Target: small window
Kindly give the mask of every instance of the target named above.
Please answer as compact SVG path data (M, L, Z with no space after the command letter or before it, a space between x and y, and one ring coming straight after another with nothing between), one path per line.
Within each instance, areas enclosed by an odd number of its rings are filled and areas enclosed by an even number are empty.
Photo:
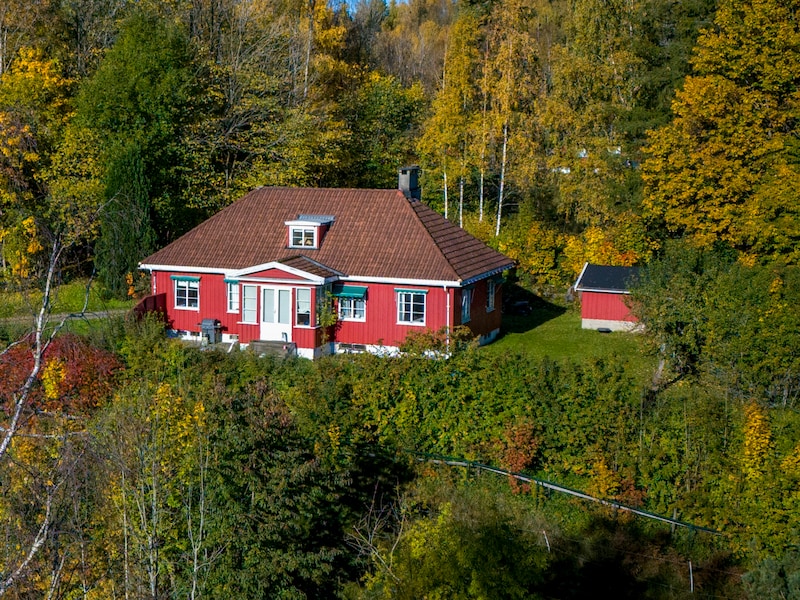
M292 227L290 229L290 246L294 248L316 248L316 228Z
M238 282L226 282L227 294L227 312L232 313L238 313L240 308L240 291Z
M199 310L199 281L195 280L181 279L175 279L175 307L178 309Z
M492 279L487 280L487 291L486 308L487 312L492 312L495 308L496 282Z
M311 290L307 288L297 288L296 293L296 324L299 326L311 326Z
M463 289L461 298L462 302L461 309L461 324L468 323L471 319L471 304L473 291L470 287L470 289Z
M346 297L341 297L339 300L339 318L343 320L365 320L365 300L360 298Z
M253 324L257 323L258 307L257 308L258 296L258 286L244 285L242 288L242 322Z
M398 317L398 323L402 324L425 325L425 315L426 295L423 291L418 292L410 291L397 291Z

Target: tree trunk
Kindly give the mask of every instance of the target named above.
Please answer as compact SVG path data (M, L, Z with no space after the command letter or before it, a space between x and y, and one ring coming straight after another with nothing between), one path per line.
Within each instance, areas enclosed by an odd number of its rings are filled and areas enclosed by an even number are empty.
M503 127L503 135L502 154L500 178L497 213L495 236L499 236L501 224L502 211L504 199L504 195L505 177L507 162L508 130L508 122L506 121Z

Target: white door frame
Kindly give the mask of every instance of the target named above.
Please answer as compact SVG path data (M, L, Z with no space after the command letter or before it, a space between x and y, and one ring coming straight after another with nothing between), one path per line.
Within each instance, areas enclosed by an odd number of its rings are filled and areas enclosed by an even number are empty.
M292 287L273 285L263 285L261 291L260 340L274 340L292 342L293 308Z

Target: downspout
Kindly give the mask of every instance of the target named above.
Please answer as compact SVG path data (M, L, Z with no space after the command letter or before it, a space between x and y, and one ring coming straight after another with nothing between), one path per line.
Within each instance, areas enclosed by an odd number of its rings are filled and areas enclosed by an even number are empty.
M450 353L450 299L448 289L445 283L443 287L444 292L446 296L446 317L445 321L446 325L446 346L448 357Z

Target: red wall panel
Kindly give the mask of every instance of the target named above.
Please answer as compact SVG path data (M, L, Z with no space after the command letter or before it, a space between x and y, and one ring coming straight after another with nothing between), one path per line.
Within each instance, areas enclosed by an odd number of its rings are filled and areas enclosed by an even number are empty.
M421 332L427 329L436 331L446 326L460 325L461 309L461 290L450 288L427 288L421 286L348 281L349 285L367 286L366 321L338 321L330 340L343 343L396 346L402 343L410 332ZM227 295L226 285L223 274L200 274L199 297L199 310L185 310L175 308L175 290L171 275L198 276L190 273L154 272L153 277L153 293L166 293L166 304L171 329L199 332L202 319L212 318L220 321L223 333L238 335L240 342L247 343L260 338L260 326L256 324L242 324L240 313L227 313ZM474 288L471 310L471 321L467 324L475 335L485 335L500 327L501 311L501 297L499 285L496 294L495 310L487 313L486 308L487 281L480 281ZM397 289L426 291L426 326L397 324ZM303 349L320 346L322 333L321 328L302 328L294 327L291 339ZM287 275L279 271L261 273L268 276ZM312 293L312 311L316 312L316 294ZM298 280L291 276L285 278L290 285ZM261 293L258 297L258 314L261 315Z
M448 288L447 292L442 288L426 288L421 286L367 283L351 281L347 284L367 286L366 309L366 318L365 322L344 320L337 323L335 341L342 343L367 344L381 344L389 346L398 346L411 331L421 332L427 329L438 330L447 324L452 325L452 316L448 319L447 315L448 297L451 313L453 309L453 290ZM428 291L426 295L426 317L425 326L403 325L397 323L396 289Z
M635 322L638 321L631 313L625 302L627 295L584 291L581 297L581 316L585 319L599 319Z

